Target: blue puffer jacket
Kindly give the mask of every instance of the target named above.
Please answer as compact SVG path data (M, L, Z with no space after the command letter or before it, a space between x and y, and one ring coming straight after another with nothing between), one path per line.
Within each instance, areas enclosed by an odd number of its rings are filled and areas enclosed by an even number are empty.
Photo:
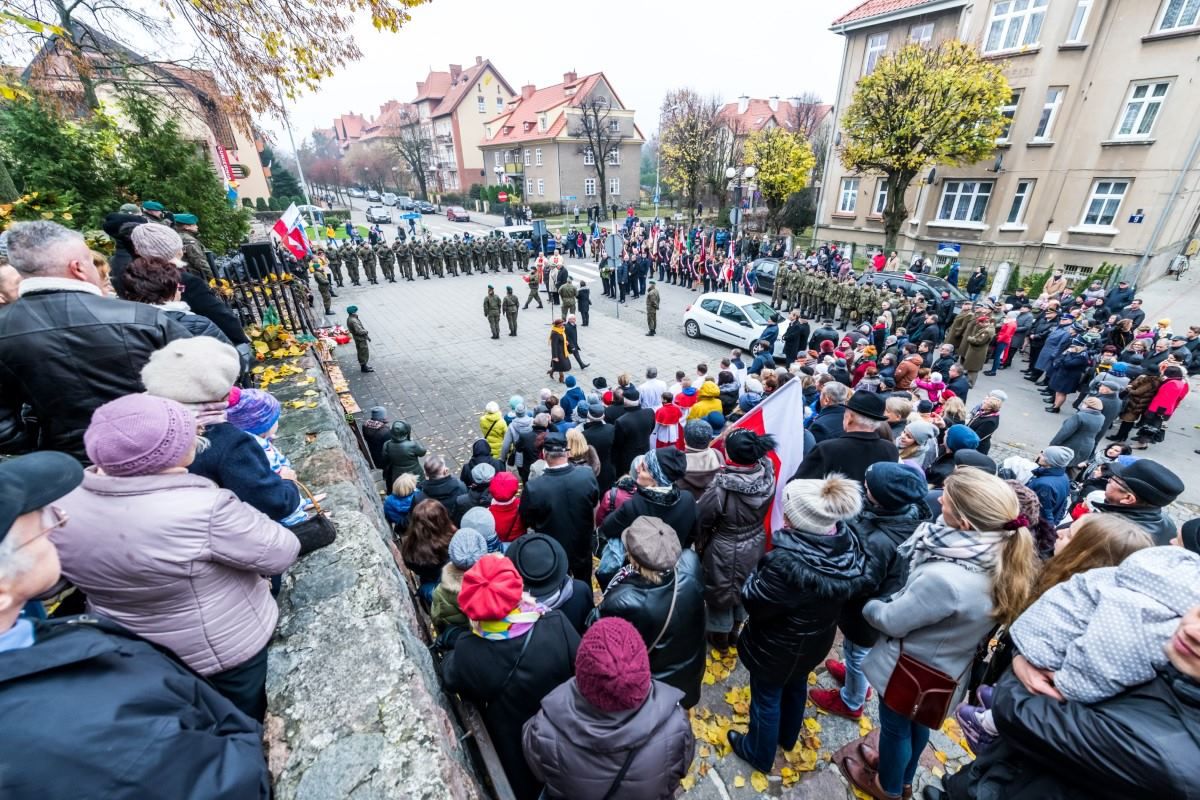
M1041 517L1055 526L1065 516L1070 492L1069 481L1063 467L1040 467L1032 471L1033 477L1026 485L1037 494L1041 507Z

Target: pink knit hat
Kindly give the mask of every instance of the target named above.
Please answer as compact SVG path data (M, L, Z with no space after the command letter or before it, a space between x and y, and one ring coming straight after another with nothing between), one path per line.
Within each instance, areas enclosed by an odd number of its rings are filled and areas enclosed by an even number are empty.
M84 435L84 446L89 459L107 474L120 477L151 475L178 465L197 437L195 417L177 401L146 394L132 394L106 403L96 410Z
M581 639L576 655L576 681L580 694L594 707L603 712L615 712L635 709L641 706L649 694L652 679L646 646L636 628L626 620L618 617L603 617L591 626Z

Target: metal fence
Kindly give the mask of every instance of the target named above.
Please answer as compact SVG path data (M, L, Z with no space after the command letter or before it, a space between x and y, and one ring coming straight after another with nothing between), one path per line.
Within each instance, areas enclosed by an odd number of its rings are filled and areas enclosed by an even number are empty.
M294 335L315 335L317 327L312 306L312 294L304 281L289 274L269 273L262 279L222 280L219 285L219 294L238 317L243 327L277 324Z

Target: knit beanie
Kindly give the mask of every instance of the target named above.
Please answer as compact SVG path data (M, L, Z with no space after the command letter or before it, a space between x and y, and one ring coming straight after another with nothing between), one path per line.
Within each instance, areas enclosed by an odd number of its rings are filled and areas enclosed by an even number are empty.
M725 426L726 422L724 415L719 411L714 410L706 415L704 418L712 428L715 434L719 434Z
M481 558L464 573L458 599L460 609L470 621L486 621L501 620L516 608L521 599L523 588L522 579L512 562L504 558Z
M876 462L868 468L864 481L871 498L878 507L890 511L896 511L904 507L924 500L928 490L928 485L923 476L915 469L900 463L888 462Z
M236 404L230 406L227 412L227 421L244 432L261 436L268 432L280 418L281 408L280 402L270 392L251 388L241 390Z
M165 260L172 260L181 256L183 252L183 243L180 235L171 228L165 225L145 223L135 227L129 235L136 255L146 258L159 258Z
M471 528L482 534L486 540L488 552L496 552L500 550L501 543L496 531L495 519L487 508L476 506L464 513L461 522L461 527Z
M828 533L840 521L855 517L861 512L863 501L859 486L856 482L836 473L832 473L824 479L804 479L791 481L784 489L783 505L786 522L791 528L806 532L822 534Z
M1052 467L1057 467L1064 468L1069 465L1074 457L1074 453L1071 449L1061 446L1051 446L1046 448L1042 451L1042 455L1047 464Z
M84 446L89 459L107 474L119 477L152 475L177 466L197 438L195 417L176 401L147 394L132 394L109 402L97 408L84 435Z
M507 502L515 496L518 488L519 483L517 477L506 471L495 474L490 483L490 492L494 500L502 502Z
M603 617L587 629L578 646L575 667L576 685L583 698L599 711L612 713L637 709L644 703L650 692L652 679L646 646L637 630L631 623L620 617Z
M472 482L475 486L484 485L489 485L492 479L496 474L495 467L488 463L481 463L473 467L470 474Z
M708 448L714 435L712 427L708 422L702 419L695 419L687 422L684 428L684 438L686 446L696 450L702 450Z
M471 528L464 527L455 532L448 545L448 556L451 563L456 567L462 570L468 570L481 558L488 554L487 541L482 534Z
M962 424L954 424L947 430L945 438L945 447L951 452L963 449L977 449L980 443L979 435L973 430Z
M370 419L376 421L382 421L386 420L387 411L385 407L381 406L377 406L370 409Z
M775 440L773 436L767 435L759 435L752 431L742 428L736 428L725 438L725 452L732 463L742 465L753 465L775 447Z
M225 400L241 371L240 357L232 346L209 336L198 336L190 338L174 340L152 354L141 372L142 381L148 393L183 403L204 403Z

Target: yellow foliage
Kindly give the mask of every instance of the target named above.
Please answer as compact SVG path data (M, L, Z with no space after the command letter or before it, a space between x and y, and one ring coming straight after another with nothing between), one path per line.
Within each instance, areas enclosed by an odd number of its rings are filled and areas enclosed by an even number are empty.
M750 781L754 790L761 793L766 791L768 784L767 776L760 772L756 771L752 773Z
M743 776L739 774L734 777L733 784L734 788L744 788L746 784L746 780Z

